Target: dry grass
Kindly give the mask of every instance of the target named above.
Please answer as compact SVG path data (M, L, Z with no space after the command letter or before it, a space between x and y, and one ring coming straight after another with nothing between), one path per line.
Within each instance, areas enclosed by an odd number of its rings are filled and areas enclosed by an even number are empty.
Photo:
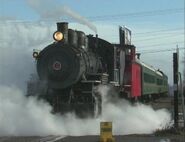
M185 131L184 128L179 128L177 129L173 127L165 129L161 130L158 130L154 132L155 136L159 136L172 135L183 135Z

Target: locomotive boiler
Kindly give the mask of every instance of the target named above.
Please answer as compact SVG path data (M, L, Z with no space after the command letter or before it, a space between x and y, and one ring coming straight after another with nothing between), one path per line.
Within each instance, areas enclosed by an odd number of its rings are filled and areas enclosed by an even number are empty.
M77 83L82 77L86 78L86 74L93 74L97 73L101 66L99 58L92 52L90 50L88 47L88 43L87 42L88 40L86 36L83 32L79 31L75 31L71 29L68 30L68 24L66 23L57 23L58 27L57 32L55 32L53 36L56 41L45 48L40 52L36 58L37 58L37 71L40 79L43 80L47 81L47 83L48 87L54 89L58 90L68 88Z
M40 51L34 50L33 55L36 61L37 74L32 76L28 83L27 96L38 96L38 98L44 99L52 105L53 111L63 113L71 111L75 112L78 115L83 117L90 116L97 116L101 114L102 109L102 98L95 88L101 84L110 84L118 90L118 97L132 99L146 99L161 94L167 93L167 76L162 71L156 70L140 61L137 57L136 59L135 46L131 44L131 31L121 26L119 30L120 36L120 44L113 44L97 36L87 35L84 32L71 29L68 28L68 23L63 22L61 23L57 23L57 31L53 34L54 42ZM149 86L150 89L146 90Z

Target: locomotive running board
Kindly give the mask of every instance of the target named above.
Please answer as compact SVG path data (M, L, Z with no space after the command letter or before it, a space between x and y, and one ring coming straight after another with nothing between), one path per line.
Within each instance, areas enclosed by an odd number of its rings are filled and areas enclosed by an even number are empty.
M80 82L85 83L101 83L101 81L99 80L83 80Z

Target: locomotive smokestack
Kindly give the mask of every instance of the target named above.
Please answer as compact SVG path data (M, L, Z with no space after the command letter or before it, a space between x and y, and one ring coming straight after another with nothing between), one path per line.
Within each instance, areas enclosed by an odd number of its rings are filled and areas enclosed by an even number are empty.
M64 42L66 45L68 42L68 23L66 22L59 22L61 23L57 23L57 31L59 31L63 33L64 37L63 43Z

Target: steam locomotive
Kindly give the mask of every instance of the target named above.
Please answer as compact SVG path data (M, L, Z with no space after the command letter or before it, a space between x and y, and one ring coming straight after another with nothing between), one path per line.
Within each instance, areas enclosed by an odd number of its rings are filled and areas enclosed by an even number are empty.
M168 90L168 78L162 71L156 70L140 61L136 55L135 46L131 44L131 32L128 28L119 27L120 43L118 44L113 44L96 36L90 35L86 36L84 32L71 29L68 29L68 23L63 22L61 23L57 23L57 31L53 34L54 42L40 51L34 50L33 55L36 61L37 75L33 75L27 85L27 96L37 96L49 102L53 107L53 111L63 113L73 111L78 115L83 116L97 116L101 114L102 109L102 98L100 94L98 94L95 88L101 84L109 84L114 87L115 87L118 92L118 97L122 98L126 98L134 100L139 99L143 100L155 97L162 94L167 94Z

